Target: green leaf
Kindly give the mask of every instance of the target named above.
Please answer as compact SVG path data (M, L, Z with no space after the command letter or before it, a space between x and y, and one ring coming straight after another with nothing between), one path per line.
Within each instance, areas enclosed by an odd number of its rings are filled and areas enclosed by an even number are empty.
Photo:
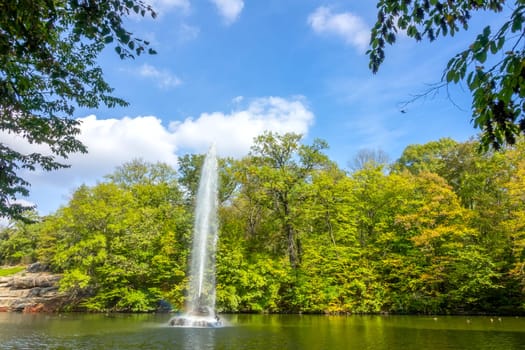
M492 54L496 54L498 51L499 50L498 47L497 43L494 41L490 41L490 50Z
M481 63L484 63L486 61L487 57L487 51L485 50L483 50L473 55L474 59Z
M455 80L456 76L456 75L455 71L451 70L448 70L446 76L446 80L447 82L451 82L451 81Z

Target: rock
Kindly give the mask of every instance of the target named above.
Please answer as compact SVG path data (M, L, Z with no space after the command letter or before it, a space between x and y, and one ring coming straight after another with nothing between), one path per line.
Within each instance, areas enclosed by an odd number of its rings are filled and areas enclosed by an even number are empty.
M10 286L14 289L27 289L39 287L50 287L55 286L60 279L60 276L56 275L52 275L47 273L27 273L22 276L13 275L13 280Z
M34 304L26 306L22 311L22 312L27 313L35 313L42 312L46 309L45 308L44 304L40 303L36 304Z
M12 311L21 312L50 312L57 311L63 306L67 296L59 292L58 284L62 276L45 272L21 272L11 276L0 278L0 312L8 312Z
M157 307L156 312L163 313L167 313L172 311L172 307L170 303L168 301L164 300L160 300L157 304Z
M32 264L30 264L27 268L27 272L31 273L35 273L48 271L48 265L40 263L41 262L36 262Z

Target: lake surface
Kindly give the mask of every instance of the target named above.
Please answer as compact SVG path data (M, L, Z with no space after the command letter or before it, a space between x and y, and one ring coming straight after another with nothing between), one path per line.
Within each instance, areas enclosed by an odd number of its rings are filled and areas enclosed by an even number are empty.
M525 318L503 317L469 317L379 316L262 315L222 315L228 326L215 329L181 328L167 327L170 314L144 315L62 314L58 315L34 314L0 313L0 349L183 349L252 349L256 350L279 349L347 349L370 350L387 349L391 350L450 349L525 349Z

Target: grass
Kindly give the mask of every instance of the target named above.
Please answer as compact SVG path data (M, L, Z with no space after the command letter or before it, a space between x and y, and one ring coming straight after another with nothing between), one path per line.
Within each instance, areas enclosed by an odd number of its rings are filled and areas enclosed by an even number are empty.
M24 266L13 266L11 267L0 267L0 277L3 277L12 275L22 271L26 269L26 267Z

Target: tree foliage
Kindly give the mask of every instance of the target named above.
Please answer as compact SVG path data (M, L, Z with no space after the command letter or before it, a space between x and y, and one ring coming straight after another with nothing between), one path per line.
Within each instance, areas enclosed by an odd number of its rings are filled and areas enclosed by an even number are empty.
M65 273L60 287L74 296L84 297L82 306L92 310L143 311L154 310L157 302L160 298L171 299L176 304L182 302L181 298L172 298L173 289L185 279L185 267L191 218L185 209L181 194L174 182L167 178L161 180L154 174L163 173L168 166L161 164L150 164L134 161L119 168L115 173L107 177L112 179L135 178L133 181L101 183L92 188L84 186L76 191L68 206L61 209L43 223L42 232L43 241L39 249L40 258L49 263L53 270ZM142 176L137 177L137 168L144 170L139 172Z
M0 133L19 135L29 144L44 145L48 151L25 153L17 146L0 142L0 216L17 219L24 219L23 212L28 208L16 202L17 197L28 195L29 183L18 174L23 170L34 170L39 167L47 171L68 167L64 160L72 153L87 151L86 147L76 138L79 132L79 122L74 117L75 106L95 108L102 104L112 107L128 103L112 95L113 90L104 79L102 70L96 62L99 53L108 45L113 45L120 58L131 58L144 52L155 53L152 49L148 49L149 43L133 36L124 26L123 19L133 13L142 16L155 14L151 7L143 2L135 0L129 1L114 0L106 1L78 0L50 1L46 0L17 0L0 2Z
M391 165L365 161L360 169L346 173L323 154L326 144L317 140L310 145L302 144L300 135L267 133L256 139L251 154L239 160L219 160L220 171L228 182L229 196L220 203L217 263L217 310L231 312L394 313L525 313L525 225L525 140L519 139L515 145L496 152L478 153L479 139L461 143L446 139L407 147L400 158ZM27 263L37 259L63 275L60 287L71 296L71 308L98 311L153 311L159 299L167 300L176 308L183 307L187 285L186 274L193 210L189 188L199 179L201 154L181 158L185 165L176 172L164 163L151 164L138 160L122 165L97 185L78 187L67 205L35 224L19 223L0 231L0 264Z
M299 266L301 259L301 244L300 233L297 228L296 219L297 208L300 202L304 200L301 189L305 182L307 182L314 172L328 163L328 159L322 152L328 145L323 141L317 140L310 146L300 144L301 135L290 133L281 135L268 132L256 138L251 153L251 166L247 169L250 175L248 179L254 185L258 187L254 194L257 198L257 204L271 209L280 228L282 235L281 239L288 254L291 266L295 268Z
M441 36L453 36L462 29L467 30L474 12L487 11L501 13L505 7L511 8L511 15L500 27L495 29L487 25L469 46L449 60L443 74L442 81L447 84L465 82L472 95L472 118L474 126L482 130L481 145L486 151L489 147L500 149L505 143L514 144L518 135L525 133L525 59L524 42L525 2L521 0L509 1L502 0L456 1L424 0L380 0L377 5L378 11L377 21L372 30L369 54L371 70L376 73L385 58L385 49L387 44L394 44L400 30L405 31L408 36L418 41L425 39L432 41Z

